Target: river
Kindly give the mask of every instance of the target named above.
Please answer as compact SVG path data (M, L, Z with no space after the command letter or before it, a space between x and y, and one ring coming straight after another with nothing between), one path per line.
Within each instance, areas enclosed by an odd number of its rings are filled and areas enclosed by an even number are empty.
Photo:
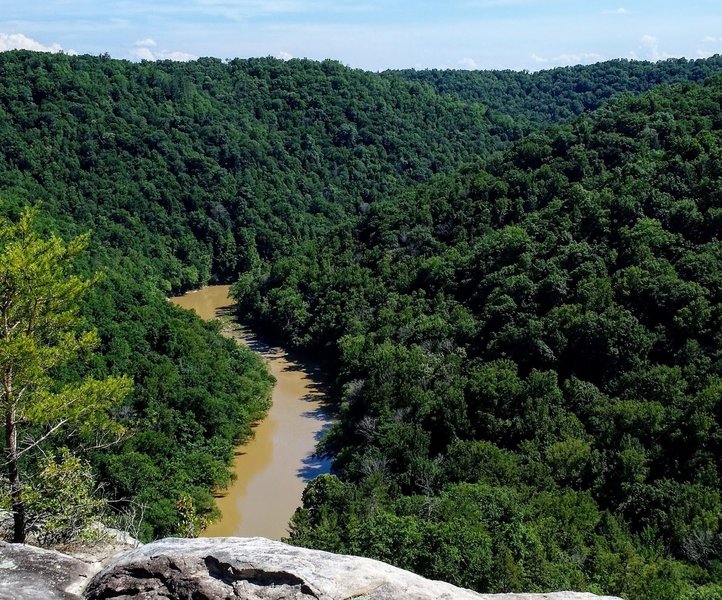
M236 324L232 323L223 329L224 335L231 337L260 354L276 380L272 395L272 405L266 418L254 428L255 435L248 443L236 449L232 469L236 478L231 486L217 501L222 514L221 519L207 528L202 535L212 537L235 536L261 536L277 540L287 534L287 525L296 508L301 505L301 495L306 483L312 478L329 470L329 462L313 457L314 448L321 431L331 422L324 408L323 382L315 365L293 359L281 348L269 346L255 336L253 332ZM203 320L231 314L232 302L229 296L229 286L216 285L170 299L175 305L194 310Z

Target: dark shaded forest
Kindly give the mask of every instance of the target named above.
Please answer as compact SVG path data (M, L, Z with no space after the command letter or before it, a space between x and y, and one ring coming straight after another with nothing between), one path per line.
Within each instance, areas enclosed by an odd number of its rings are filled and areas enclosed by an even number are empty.
M242 276L235 290L241 306L279 322L290 314L272 299L295 296L301 307L287 329L295 339L338 344L342 419L325 442L339 474L312 482L294 522L293 541L337 551L365 553L437 577L455 571L457 584L487 590L582 588L640 598L714 597L719 587L684 596L689 580L703 586L718 581L720 530L720 401L722 397L722 282L720 166L722 80L716 77L702 86L684 84L625 99L565 127L533 135L488 160L372 208L349 239L328 241L310 254Z
M405 70L384 72L384 76L395 77L430 85L439 93L453 96L466 101L483 104L492 110L512 117L505 125L514 126L521 132L528 133L536 128L567 121L598 108L611 99L622 94L647 92L656 85L686 82L700 82L722 69L722 57L716 56L707 59L692 60L672 59L654 63L620 59L593 64L561 67L532 73L508 70L458 70L454 71L436 70Z
M722 139L720 59L642 63L623 61L537 73L394 72L380 75L351 70L335 62L263 59L136 64L104 58L10 52L0 54L0 188L4 214L17 215L24 204L41 202L42 227L69 236L91 229L94 237L85 269L109 273L83 310L101 334L102 345L88 369L96 375L129 373L136 385L122 416L136 431L125 443L91 456L96 474L114 498L146 504L145 537L178 533L188 497L198 515L213 515L212 489L227 482L231 449L265 408L270 383L257 359L220 338L215 327L166 304L163 295L216 281L233 281L240 313L296 347L338 358L328 366L337 377L338 423L322 443L335 460L335 473L310 482L292 526L293 543L380 558L421 574L484 591L575 589L618 594L631 599L712 599L722 592L720 401L722 397Z

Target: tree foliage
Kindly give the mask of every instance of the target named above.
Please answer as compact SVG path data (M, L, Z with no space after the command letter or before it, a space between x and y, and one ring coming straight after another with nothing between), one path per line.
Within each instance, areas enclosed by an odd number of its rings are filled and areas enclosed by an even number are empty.
M722 530L720 480L721 318L719 195L722 81L715 77L704 85L665 86L639 98L627 97L569 125L533 135L481 163L371 206L350 238L335 234L289 264L271 263L235 289L243 308L261 315L291 338L338 356L339 387L344 389L340 421L323 442L342 481L329 487L335 494L309 494L294 521L293 541L337 551L357 551L436 576L425 553L439 544L421 534L428 526L445 530L456 517L479 526L493 557L471 583L466 565L444 565L464 583L485 591L573 589L601 590L633 598L674 598L718 580L720 564L715 544ZM290 327L273 299L293 294L307 309ZM460 538L444 554L450 558L470 545ZM462 490L487 495L463 501ZM488 498L510 498L504 507Z
M231 449L266 406L270 382L253 356L219 339L217 328L167 305L161 294L233 278L242 313L289 343L330 357L341 419L322 444L335 458L336 474L311 482L293 524L292 541L333 550L362 553L484 591L574 589L617 593L630 598L708 598L719 592L720 568L720 259L720 79L659 87L642 96L622 95L670 82L701 81L719 68L719 60L619 61L531 74L438 72L373 74L350 70L334 62L262 59L134 64L106 59L13 52L0 54L0 189L10 198L9 214L34 197L45 197L44 227L69 239L91 227L96 235L83 269L112 266L110 277L89 294L82 313L99 328L100 345L89 366L62 369L67 381L129 372L137 383L121 412L137 433L118 447L92 453L92 464L114 497L147 505L144 537L191 532L214 510L210 489L227 481Z
M722 56L716 55L708 59L689 60L682 58L674 58L653 62L619 59L588 65L565 66L535 72L504 70L441 70L437 69L388 71L383 75L431 85L439 93L486 105L498 115L497 131L514 127L518 133L527 133L547 124L566 122L598 108L610 100L622 94L646 92L658 85L689 81L700 82L716 73L722 65Z
M59 386L53 375L56 370L97 345L97 333L80 328L79 302L94 281L70 274L71 262L86 246L86 238L77 238L65 245L56 235L44 240L36 232L33 225L34 212L27 210L17 224L4 219L0 224L0 377L2 381L0 404L4 418L5 458L14 523L13 541L24 542L26 533L26 514L21 471L23 456L64 427L75 427L81 438L106 434L114 436L122 433L121 427L108 414L130 392L131 382L127 377L85 378Z

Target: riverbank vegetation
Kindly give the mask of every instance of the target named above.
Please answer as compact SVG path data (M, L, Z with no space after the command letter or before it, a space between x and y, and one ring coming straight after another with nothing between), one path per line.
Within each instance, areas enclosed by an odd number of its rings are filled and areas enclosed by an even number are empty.
M591 589L640 598L702 597L719 592L720 538L719 421L722 392L722 279L720 179L722 78L704 84L663 87L638 98L624 98L568 126L534 134L487 160L370 207L351 235L334 233L303 255L265 264L242 276L234 291L242 309L281 325L287 338L306 345L328 344L337 349L343 397L340 421L325 441L338 473L310 483L291 537L294 542L335 551L367 554L439 578L478 589L507 590Z
M133 64L106 58L0 52L0 187L6 215L43 197L41 228L69 237L93 230L87 272L104 268L109 275L85 305L85 313L101 334L101 346L88 371L99 376L128 373L136 384L125 410L136 432L122 445L93 454L91 464L111 495L147 505L144 537L177 533L190 512L200 519L213 513L211 489L225 480L232 444L265 407L270 384L257 359L217 335L216 327L167 304L163 295L215 281L237 281L233 289L244 314L296 347L333 357L341 419L323 444L336 458L336 474L311 482L293 523L292 542L379 558L436 578L487 591L585 589L639 599L714 598L722 578L719 421L722 371L720 137L721 79L712 76L721 60L611 63L531 74L434 72L369 74L329 62L263 59ZM611 97L681 80L639 96Z

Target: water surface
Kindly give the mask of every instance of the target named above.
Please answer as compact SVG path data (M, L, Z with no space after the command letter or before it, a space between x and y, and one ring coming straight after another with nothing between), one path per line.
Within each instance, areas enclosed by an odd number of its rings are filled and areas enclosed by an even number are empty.
M318 368L311 364L292 359L285 350L265 344L248 329L231 321L224 329L224 334L237 340L260 354L277 381L272 391L272 406L266 418L254 428L255 435L248 443L236 449L232 470L237 478L224 495L216 498L222 515L220 520L206 529L202 535L213 537L232 536L261 536L277 540L287 534L287 525L295 509L301 505L301 495L307 481L329 469L328 461L318 459L313 456L314 448L321 431L331 422L324 408L323 381ZM229 297L229 286L209 286L169 300L181 307L194 310L201 318L208 319L231 314L232 301Z

